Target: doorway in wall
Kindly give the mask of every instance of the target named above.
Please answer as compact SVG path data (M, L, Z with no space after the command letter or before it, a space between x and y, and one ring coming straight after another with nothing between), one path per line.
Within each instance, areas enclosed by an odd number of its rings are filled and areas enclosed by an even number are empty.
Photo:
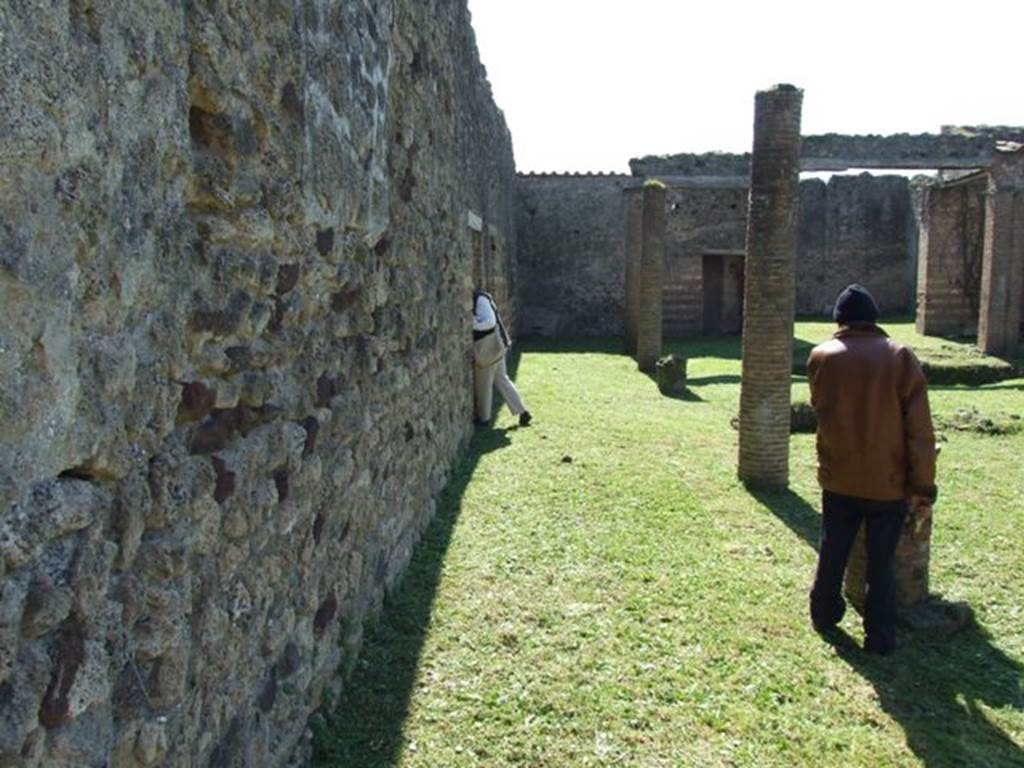
M715 251L705 253L702 258L702 334L707 335L736 334L742 332L742 317L744 282L744 261L745 253L741 251Z

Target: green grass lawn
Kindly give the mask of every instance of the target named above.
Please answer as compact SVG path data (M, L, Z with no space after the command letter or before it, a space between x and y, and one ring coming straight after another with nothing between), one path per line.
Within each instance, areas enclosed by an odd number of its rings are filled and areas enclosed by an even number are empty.
M753 496L734 478L738 435L729 425L739 406L739 339L703 339L669 346L689 359L689 392L686 398L664 398L614 340L524 344L516 381L535 417L534 427L519 430L504 409L494 430L478 432L410 566L367 642L330 715L315 718L317 766L1024 766L1024 534L1024 432L991 435L971 428L945 430L932 538L932 591L973 606L978 624L946 639L903 631L904 647L889 659L864 655L859 617L851 611L841 624L847 639L833 646L814 634L807 618L807 593L816 555L819 495L814 476L813 434L792 436L790 491ZM1024 412L1024 378L979 387L935 386L931 394L936 421L966 410L1012 422ZM830 324L799 323L796 337L814 343L832 333ZM891 327L895 336L928 351L906 322ZM805 380L794 375L794 399L807 399Z

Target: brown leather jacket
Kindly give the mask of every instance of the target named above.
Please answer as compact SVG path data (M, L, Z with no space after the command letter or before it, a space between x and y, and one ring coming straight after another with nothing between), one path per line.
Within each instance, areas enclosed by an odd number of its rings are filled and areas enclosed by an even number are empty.
M817 440L818 480L823 489L845 495L883 501L894 500L918 494L933 502L935 495L935 443L925 378L913 351L891 340L877 325L842 326L831 340L815 347L808 358L807 369L812 404L818 416Z

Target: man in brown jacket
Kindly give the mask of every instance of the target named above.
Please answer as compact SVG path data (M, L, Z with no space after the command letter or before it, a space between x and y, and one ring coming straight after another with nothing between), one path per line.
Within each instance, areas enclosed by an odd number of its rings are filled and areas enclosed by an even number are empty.
M812 349L807 365L812 404L818 416L817 441L818 477L822 490L822 524L818 566L810 597L811 618L817 631L825 632L834 627L844 614L845 604L841 595L842 581L852 544L861 523L865 523L868 559L866 604L864 616L865 650L887 655L895 649L895 612L894 553L909 509L922 518L929 516L935 497L935 444L924 374L912 351L893 341L875 324L879 309L868 291L858 284L851 284L837 298L833 317L840 327L831 340Z

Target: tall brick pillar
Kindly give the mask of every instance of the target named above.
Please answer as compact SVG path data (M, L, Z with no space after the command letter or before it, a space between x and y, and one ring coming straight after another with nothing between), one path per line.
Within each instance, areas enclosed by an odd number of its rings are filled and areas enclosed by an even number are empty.
M1003 355L1014 355L1021 346L1022 301L1024 301L1024 149L1018 145L997 147L990 170L987 194L979 320L978 325L978 345L986 354Z
M764 487L785 487L788 483L792 350L795 303L795 269L799 199L799 162L802 91L790 85L779 85L756 94L753 151L747 227L739 439L739 478L747 484Z
M625 252L626 256L625 281L625 350L628 355L635 356L637 352L637 336L639 296L639 274L642 246L642 224L643 196L641 187L632 187L625 190L626 200L626 235Z
M640 266L637 277L638 289L636 360L640 371L654 373L662 346L662 287L664 267L665 204L666 188L660 182L649 181L644 184L642 195L642 240Z

